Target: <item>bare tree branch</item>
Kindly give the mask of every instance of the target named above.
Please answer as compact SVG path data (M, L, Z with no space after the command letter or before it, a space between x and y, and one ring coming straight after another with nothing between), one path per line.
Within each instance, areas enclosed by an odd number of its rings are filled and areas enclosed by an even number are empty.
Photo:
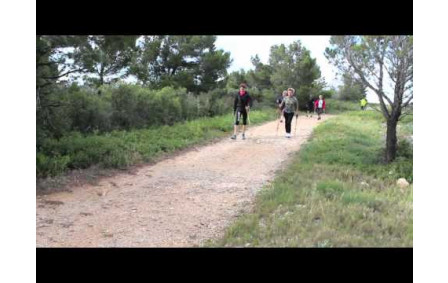
M407 107L409 103L410 103L413 98L413 95L411 95L407 101L403 104L402 103L402 108L403 108Z
M71 73L83 71L84 70L82 67L81 69L77 69L69 71L60 75L51 77L42 77L45 79L57 79L65 76Z

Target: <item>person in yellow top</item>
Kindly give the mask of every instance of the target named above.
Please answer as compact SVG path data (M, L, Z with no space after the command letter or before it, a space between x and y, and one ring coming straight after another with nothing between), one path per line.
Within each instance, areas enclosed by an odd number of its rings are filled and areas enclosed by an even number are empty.
M367 103L367 99L365 97L360 100L361 110L365 110L366 108Z

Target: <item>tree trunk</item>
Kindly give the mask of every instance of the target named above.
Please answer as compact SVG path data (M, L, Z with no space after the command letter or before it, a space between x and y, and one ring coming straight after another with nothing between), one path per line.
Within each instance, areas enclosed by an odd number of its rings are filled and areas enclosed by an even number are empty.
M389 163L395 160L397 148L397 139L396 130L398 122L398 117L394 116L392 116L388 119L387 124L386 147L386 162Z
M100 79L99 82L99 86L102 86L104 83L104 64L101 64L101 66L99 74Z

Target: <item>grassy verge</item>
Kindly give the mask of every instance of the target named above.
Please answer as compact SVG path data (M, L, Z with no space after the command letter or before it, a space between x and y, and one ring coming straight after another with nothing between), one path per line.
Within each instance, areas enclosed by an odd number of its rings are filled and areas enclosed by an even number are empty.
M360 109L359 103L354 101L343 101L335 99L326 99L326 112L330 114L338 114L349 111L356 111Z
M85 136L75 132L58 140L47 140L40 152L37 153L37 176L41 178L49 176L58 176L71 169L87 168L94 165L98 165L102 168L122 168L144 162L150 162L162 154L169 153L197 144L227 135L233 130L232 123L232 114L209 118L203 118L173 125L130 131L116 131L104 134L96 134ZM251 124L256 124L275 119L275 111L271 109L250 111Z
M346 113L325 122L316 128L310 141L297 153L289 167L259 193L252 212L239 217L235 223L228 228L223 238L207 242L205 246L270 246L293 247L375 247L412 246L413 228L412 185L402 190L395 185L397 178L404 177L408 180L412 180L412 151L407 144L402 143L397 161L387 165L382 162L382 150L385 145L383 119L380 113L372 111ZM401 141L412 129L412 119L406 118L401 123L399 135Z

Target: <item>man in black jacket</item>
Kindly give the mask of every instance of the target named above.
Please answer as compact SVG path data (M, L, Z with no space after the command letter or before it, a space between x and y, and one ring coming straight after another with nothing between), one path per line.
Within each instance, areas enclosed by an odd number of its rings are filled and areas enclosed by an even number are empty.
M307 103L307 117L312 117L312 116L314 112L314 104L315 100L312 96L311 94L309 97L309 99Z
M246 90L246 86L245 84L241 84L239 93L235 95L234 104L234 122L235 120L234 127L234 133L231 138L232 139L236 139L238 128L241 118L243 119L242 134L242 138L244 141L245 137L245 130L247 122L248 111L250 111L250 107L252 106L252 100L249 94Z

